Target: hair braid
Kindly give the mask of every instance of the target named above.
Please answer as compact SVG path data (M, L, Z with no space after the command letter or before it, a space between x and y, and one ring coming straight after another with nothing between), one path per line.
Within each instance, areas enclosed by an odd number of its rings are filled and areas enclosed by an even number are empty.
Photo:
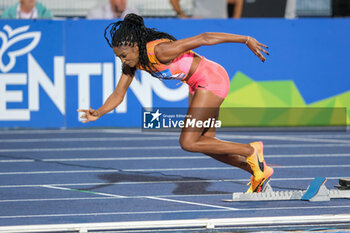
M109 24L106 28L104 35L106 40L110 47L121 46L134 46L136 43L139 48L139 62L142 67L148 72L152 74L159 71L154 67L154 64L150 63L147 53L147 49L146 46L148 42L159 39L169 39L175 41L176 39L172 36L164 32L160 32L145 26L144 21L142 17L135 14L128 14L124 20Z

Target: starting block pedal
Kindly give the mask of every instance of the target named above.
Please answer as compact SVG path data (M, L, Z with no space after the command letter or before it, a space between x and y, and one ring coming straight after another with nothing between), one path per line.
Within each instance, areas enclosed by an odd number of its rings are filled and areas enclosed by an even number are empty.
M325 185L326 178L322 177L316 177L309 186L307 190L301 191L303 190L285 191L273 191L272 187L267 183L265 190L261 192L257 193L243 193L241 192L237 193L233 193L232 199L222 200L228 202L253 201L270 201L293 200L305 200L314 202L321 201L328 201L334 198L350 198L350 190L328 190Z
M338 189L343 190L350 190L350 179L348 178L343 178L339 179L339 185L334 186Z
M325 187L326 178L322 177L316 177L312 182L306 191L301 198L301 200L309 200L309 201L314 198L317 194L319 195L328 196L325 194L327 194L326 190L320 190L324 187ZM325 200L330 198L323 197Z

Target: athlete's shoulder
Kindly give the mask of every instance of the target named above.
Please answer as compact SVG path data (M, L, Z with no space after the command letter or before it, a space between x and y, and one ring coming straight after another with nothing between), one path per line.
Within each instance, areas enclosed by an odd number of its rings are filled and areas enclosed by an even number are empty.
M147 48L153 48L157 45L164 42L169 42L173 40L167 39L156 39L158 40L149 41L147 44Z

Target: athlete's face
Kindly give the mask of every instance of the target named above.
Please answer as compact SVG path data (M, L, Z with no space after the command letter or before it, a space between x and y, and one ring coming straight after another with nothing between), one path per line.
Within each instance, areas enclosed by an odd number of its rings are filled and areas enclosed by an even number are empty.
M119 46L113 47L113 50L116 56L117 56L121 59L122 63L127 65L131 67L135 67L139 62L139 49L137 45L131 46L121 45L123 46Z

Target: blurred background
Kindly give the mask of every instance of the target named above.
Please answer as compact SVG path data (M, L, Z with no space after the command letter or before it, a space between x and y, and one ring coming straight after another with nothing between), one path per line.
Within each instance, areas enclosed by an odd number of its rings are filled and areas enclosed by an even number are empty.
M350 0L244 0L242 12L242 17L285 17L289 18L302 17L322 17L345 16L350 16ZM109 2L109 0L53 0L40 0L40 2L48 8L52 13L54 17L61 18L73 18L77 17L82 18L86 17L89 11L94 8L100 6ZM145 17L176 17L177 15L173 9L169 0L128 0L127 3L129 7L138 9L139 13ZM193 15L195 5L194 0L181 0L180 3L183 10L189 16ZM7 8L18 2L18 0L0 0L0 14ZM228 7L230 9L230 1L227 1Z

